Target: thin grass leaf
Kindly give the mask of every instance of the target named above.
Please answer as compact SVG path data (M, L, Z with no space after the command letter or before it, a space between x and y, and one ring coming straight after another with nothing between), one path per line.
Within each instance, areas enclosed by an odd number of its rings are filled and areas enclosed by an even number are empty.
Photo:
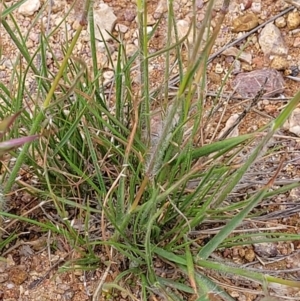
M241 268L230 266L225 265L219 262L218 263L210 261L198 259L196 261L199 266L206 268L215 270L224 275L228 274L232 275L232 274L240 276L249 279L253 280L262 284L266 281L269 283L276 283L292 287L295 287L300 288L300 281L287 280L280 278L271 276Z

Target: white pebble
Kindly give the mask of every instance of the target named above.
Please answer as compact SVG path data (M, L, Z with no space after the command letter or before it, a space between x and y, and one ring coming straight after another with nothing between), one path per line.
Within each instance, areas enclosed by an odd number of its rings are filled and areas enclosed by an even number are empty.
M31 16L39 9L41 4L40 1L41 0L28 0L20 6L18 10L19 13L24 16Z

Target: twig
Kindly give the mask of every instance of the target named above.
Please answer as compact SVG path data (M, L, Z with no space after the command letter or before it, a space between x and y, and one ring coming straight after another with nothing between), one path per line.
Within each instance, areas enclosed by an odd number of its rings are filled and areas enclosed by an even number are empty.
M229 101L230 100L234 99L241 100L250 100L250 101L254 98L249 97L245 97L236 95L232 95L232 93L223 93L220 95L219 93L211 92L210 91L206 93L207 96L223 98L227 98L230 97ZM271 98L267 96L262 96L261 99L266 99L270 101L275 101L286 102L291 100L291 97L271 97Z
M285 77L295 81L300 82L300 77L288 76Z
M299 9L300 9L300 4L294 0L285 0L285 2L286 2Z

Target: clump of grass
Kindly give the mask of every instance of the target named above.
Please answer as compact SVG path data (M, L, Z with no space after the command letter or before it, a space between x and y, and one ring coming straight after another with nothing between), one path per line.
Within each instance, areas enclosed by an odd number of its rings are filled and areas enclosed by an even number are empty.
M64 60L60 65L54 56L59 71L56 76L48 72L45 57L45 49L52 50L47 42L56 29L41 38L41 42L34 56L29 55L24 40L13 32L4 19L3 25L29 65L26 73L15 72L20 79L20 91L13 100L20 103L23 96L32 99L24 84L29 71L36 75L37 93L43 102L37 104L31 115L23 116L24 130L30 134L41 133L40 141L30 153L27 145L16 154L17 160L6 180L6 191L10 191L21 166L29 166L39 181L39 188L28 186L41 200L40 209L47 203L60 219L50 218L47 223L2 212L2 215L28 223L34 223L54 236L63 236L70 245L82 258L64 264L62 270L71 270L75 267L84 270L93 270L103 264L99 258L105 257L106 270L94 294L95 301L101 291L113 295L115 291L126 291L131 299L148 300L152 297L159 296L167 300L183 300L194 298L205 301L218 296L223 300L234 300L225 289L207 276L205 270L213 270L224 275L234 274L260 283L271 282L299 287L299 282L270 276L211 260L214 250L256 242L255 235L241 236L231 234L246 218L250 218L253 210L262 200L278 193L283 193L299 184L293 183L279 188L271 193L274 181L280 171L281 165L267 183L241 201L227 204L228 197L258 157L262 157L266 145L299 102L300 93L296 95L276 119L263 129L246 135L206 143L207 139L199 138L199 134L206 136L204 125L210 121L205 118L205 94L207 61L230 2L225 0L220 16L203 49L199 51L206 27L209 28L214 1L209 2L201 29L191 28L197 33L189 61L183 61L181 53L185 39L180 40L176 33L176 20L173 10L173 2L169 1L168 26L168 37L165 48L154 54L149 54L148 47L151 38L160 25L155 26L152 33L147 33L147 8L144 1L137 0L137 16L139 32L139 50L130 59L126 53L125 41L120 37L114 37L114 41L118 46L118 58L110 88L111 95L100 80L103 70L96 69L97 63L93 18L89 19L91 31L90 45L93 63L91 75L82 59L73 57L72 52L84 25L83 19L70 45L66 45ZM150 88L151 75L148 68L153 57L164 56L167 63L171 52L175 53L179 66L180 82L176 96L169 94L168 83L172 67L167 64L162 86L153 92ZM223 228L207 243L191 238L191 231L205 224L222 220ZM152 116L153 99L158 97L157 91L162 92L162 116L154 129ZM105 277L117 260L127 263L112 282L108 282ZM298 235L285 235L274 233L265 233L266 239L288 240L299 239ZM255 145L249 155L237 165L235 159L255 140ZM157 265L166 269L171 268L179 276L174 279L164 277ZM133 85L132 68L140 68L141 82L139 87ZM42 59L40 71L34 64L34 59L38 53ZM136 289L127 279L137 278L138 296L133 293ZM92 9L88 0L84 12ZM189 186L192 180L197 182L196 187ZM74 227L75 221L80 222L82 227ZM171 36L171 31L175 32L175 44ZM4 108L9 109L9 104L6 100ZM110 109L113 100L115 109ZM11 242L11 237L4 242Z

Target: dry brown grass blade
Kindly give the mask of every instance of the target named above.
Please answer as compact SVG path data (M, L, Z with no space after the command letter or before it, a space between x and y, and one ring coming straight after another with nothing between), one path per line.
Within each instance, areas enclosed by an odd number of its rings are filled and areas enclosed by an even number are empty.
M133 120L133 125L130 136L129 135L128 143L126 147L125 154L125 164L128 160L128 157L133 144L134 138L137 130L138 124L138 119L139 121L138 114L138 101L136 98L133 102L133 115L132 122Z
M286 154L283 156L282 156L278 167L275 173L269 181L265 186L265 188L271 188L274 184L274 183L280 172L282 170L283 164L284 163L286 158Z

